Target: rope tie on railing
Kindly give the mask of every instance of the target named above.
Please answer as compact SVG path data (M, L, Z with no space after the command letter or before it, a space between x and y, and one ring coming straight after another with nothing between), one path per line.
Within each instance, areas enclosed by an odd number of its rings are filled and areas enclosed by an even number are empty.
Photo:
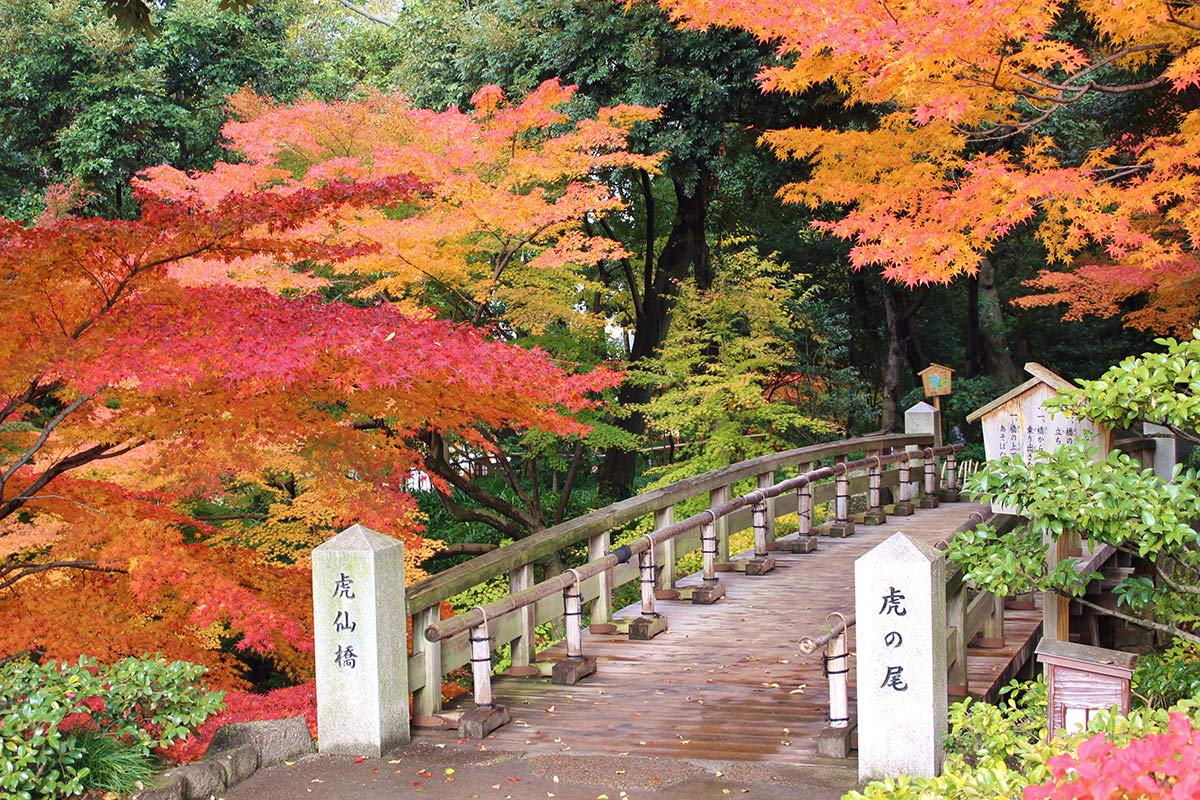
M570 573L574 578L574 582L563 591L564 601L571 600L575 601L573 604L565 602L564 617L575 617L582 618L583 614L581 584L582 580L575 568L569 568L563 572ZM568 653L567 658L576 659L583 659L583 654L573 655ZM574 605L575 610L567 610L572 605ZM574 589L574 594L570 593L572 588ZM581 618L579 624L581 628Z
M483 618L479 625L471 628L468 634L468 639L472 644L481 643L490 643L491 637L487 635L480 637L476 637L475 631L481 629L486 633L486 627L488 622L486 609L482 606L476 606L474 610L478 610ZM489 648L487 658L476 658L474 655L474 648L472 648L472 652L470 660L473 663L482 663L486 662L490 664L493 662L493 654Z
M848 626L844 615L839 612L834 612L828 615L827 620L837 617L841 622L841 630L832 636L827 644L827 650L822 655L822 670L825 677L848 674L850 670L848 663L849 651L846 647L844 652L837 655L829 656L829 650L834 642L840 637L844 639L848 634ZM844 727L836 723L848 723L850 718L848 704L846 708L847 717L832 717L833 697L831 684L831 693L830 710L825 713L825 720L836 727ZM832 662L841 662L840 669L831 669ZM841 684L844 693L845 683Z
M642 538L648 541L648 547L646 553L650 554L645 564L639 564L639 582L642 584L655 584L656 582L654 574L655 568L653 561L653 549L655 544L651 535L646 533ZM649 573L649 577L647 579L647 573Z
M831 675L846 674L850 671L849 666L844 663L842 664L843 668L834 670L830 668L831 662L843 660L848 658L848 653L830 657L827 653L822 655L822 672L823 676L827 677Z

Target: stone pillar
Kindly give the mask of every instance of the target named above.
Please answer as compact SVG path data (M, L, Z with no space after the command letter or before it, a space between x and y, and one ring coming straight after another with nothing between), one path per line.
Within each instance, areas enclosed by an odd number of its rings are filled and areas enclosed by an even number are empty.
M934 439L934 447L941 445L941 432L940 411L927 403L919 402L905 411L905 433L909 435L932 435ZM906 499L915 504L921 496L924 478L923 468L910 469L912 481L909 486ZM908 445L906 450L915 454L923 448L913 445Z
M905 433L909 435L932 435L934 439L934 447L940 447L942 442L940 411L927 403L919 402L905 411Z
M1153 467L1155 475L1166 481L1171 480L1174 468L1177 462L1176 441L1174 433L1166 427L1147 422L1143 424L1143 431L1146 436L1155 438L1155 448L1153 458Z
M319 748L321 752L378 757L410 740L407 625L403 543L355 524L312 552L315 651Z
M899 532L855 561L857 704L860 782L898 775L934 776L940 773L943 759L943 738L947 729L946 605L943 558L939 552Z

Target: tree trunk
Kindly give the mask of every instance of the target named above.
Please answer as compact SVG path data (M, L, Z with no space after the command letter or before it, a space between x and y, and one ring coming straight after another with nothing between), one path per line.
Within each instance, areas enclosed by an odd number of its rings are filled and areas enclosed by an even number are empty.
M996 275L994 265L986 258L981 261L978 280L980 325L980 361L984 372L994 377L1001 386L1017 384L1022 381L1022 373L1015 365L1004 337L1005 323L1002 301L996 289Z
M671 315L677 300L679 284L692 275L701 291L710 289L713 279L711 257L706 237L706 218L713 187L713 176L703 169L695 187L690 189L678 180L673 180L677 206L668 240L656 259L648 252L642 287L640 312L636 316L633 341L629 356L630 364L653 357L666 339ZM599 474L601 492L609 497L622 498L632 495L637 468L637 453L611 448L607 452ZM650 398L649 388L624 385L618 391L618 403L626 408L646 403ZM645 420L641 412L635 411L619 423L624 429L637 436L645 434ZM653 216L648 212L647 227L653 228ZM648 198L647 209L653 209L652 198ZM645 182L643 192L649 192L651 187ZM654 237L648 236L647 248Z
M979 300L979 277L978 274L968 277L968 322L965 378L977 377L983 373L980 350L981 340L981 334Z
M901 371L903 363L903 350L901 342L901 328L903 316L901 311L897 290L890 286L885 286L883 294L888 337L882 372L882 411L881 430L887 433L896 431L899 426L899 406Z

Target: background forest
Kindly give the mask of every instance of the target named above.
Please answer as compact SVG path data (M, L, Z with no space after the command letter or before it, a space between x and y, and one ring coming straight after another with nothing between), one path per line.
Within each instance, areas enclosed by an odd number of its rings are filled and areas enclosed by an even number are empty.
M779 35L725 18L680 28L658 4L557 0L414 0L400 4L322 0L263 0L238 10L211 0L167 0L139 30L138 3L94 0L10 0L0 5L0 211L3 227L0 369L0 617L0 658L115 660L152 651L202 664L237 714L271 713L311 703L308 550L356 521L406 540L411 577L419 577L643 489L773 450L901 426L903 409L920 397L917 372L935 361L957 370L945 420L956 436L978 440L965 415L1023 378L1020 365L1032 359L1070 378L1095 378L1124 356L1150 349L1155 335L1190 333L1195 306L1163 304L1156 285L1065 290L1045 277L1048 264L1102 263L1103 241L1067 244L1044 233L1062 214L1048 202L988 237L972 262L944 269L863 222L850 234L836 223L903 172L849 175L771 131L805 128L828 132L830 153L858 134L889 129L896 108L835 71L764 93L761 74L809 55L777 48ZM1011 131L962 145L972 162L1042 157L1073 170L1109 147L1174 130L1195 104L1195 82L1149 81L1155 61L1107 63L1103 78L1145 91L1089 94L1031 129L1004 118ZM1057 17L1055 40L1087 51L1110 36L1081 11ZM1040 99L1029 96L1016 112L1034 119ZM973 167L962 167L952 182L967 187ZM663 3L687 18L690 4ZM1047 70L1069 72L1065 56Z

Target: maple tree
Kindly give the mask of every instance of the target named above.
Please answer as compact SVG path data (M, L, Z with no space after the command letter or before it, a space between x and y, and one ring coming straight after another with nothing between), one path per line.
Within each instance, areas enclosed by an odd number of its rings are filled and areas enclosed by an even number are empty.
M414 200L423 189L410 174L355 180L331 179L311 188L278 176L269 191L247 186L198 201L142 195L142 216L132 221L48 215L32 227L0 221L0 317L7 321L0 353L0 606L11 623L0 634L0 653L29 649L54 656L88 652L104 660L156 650L209 665L217 685L241 686L245 674L235 652L259 653L299 680L311 671L307 569L295 558L342 526L358 521L405 540L410 575L437 546L422 539L413 501L402 493L404 475L423 461L414 439L434 431L485 447L476 425L579 435L587 429L571 415L592 405L589 395L617 379L604 369L574 376L538 352L513 347L468 327L412 316L393 304L328 302L314 294L286 298L277 290L309 281L289 265L367 258L371 243L324 241L303 232L357 208L392 206ZM306 520L302 536L283 554L251 550L185 514L188 498L224 495L228 481L264 475L299 486L285 506Z
M245 160L196 175L162 165L142 173L139 188L152 196L210 205L235 186L273 187L280 180L314 188L331 179L378 179L410 174L422 183L423 193L398 204L360 204L275 236L283 243L294 237L320 240L359 250L338 260L325 278L307 272L288 287L307 290L331 285L360 299L378 298L416 315L438 316L488 330L505 339L534 343L557 336L601 337L607 288L591 274L598 263L628 255L621 243L593 229L594 223L624 207L623 201L601 177L615 169L655 170L661 154L639 155L626 147L634 125L657 117L657 110L624 104L599 108L590 116L574 119L565 112L577 89L548 79L518 103L508 101L498 86L485 86L473 96L471 112L416 110L401 97L376 93L362 100L278 105L249 91L229 98L235 119L223 131L230 144ZM470 437L427 431L423 466L443 480L437 486L445 506L456 519L483 522L514 539L562 519L584 455L578 439L566 445L525 437L482 417ZM520 470L535 470L538 448L567 452L567 478L556 500L542 497L535 475L527 486ZM487 452L497 462L516 501L471 482L458 462ZM221 262L196 260L188 266L196 280L254 281L257 262L245 262L230 279L230 268ZM454 487L472 501L472 506L454 500L447 487ZM380 430L394 432L394 426L379 421ZM509 455L515 448L531 456Z
M999 0L965 5L928 0L899 3L772 4L756 0L660 0L660 5L689 27L724 25L745 29L776 46L781 62L764 68L759 78L766 90L797 93L819 86L836 86L846 104L876 108L877 121L863 129L797 128L767 132L763 141L782 157L804 159L811 169L807 177L780 190L785 201L817 207L837 203L848 211L820 226L851 242L854 267L877 266L893 281L914 285L974 274L997 242L1020 226L1033 225L1052 263L1031 285L1045 291L1023 299L1024 305L1066 304L1066 318L1124 313L1128 326L1185 333L1200 314L1200 285L1193 243L1200 233L1195 168L1200 120L1193 96L1200 81L1200 11L1192 3L1026 2ZM1069 117L1081 113L1121 125L1098 131L1083 149L1070 146ZM1143 96L1136 110L1125 98ZM1131 311L1127 302L1136 298L1143 305Z

